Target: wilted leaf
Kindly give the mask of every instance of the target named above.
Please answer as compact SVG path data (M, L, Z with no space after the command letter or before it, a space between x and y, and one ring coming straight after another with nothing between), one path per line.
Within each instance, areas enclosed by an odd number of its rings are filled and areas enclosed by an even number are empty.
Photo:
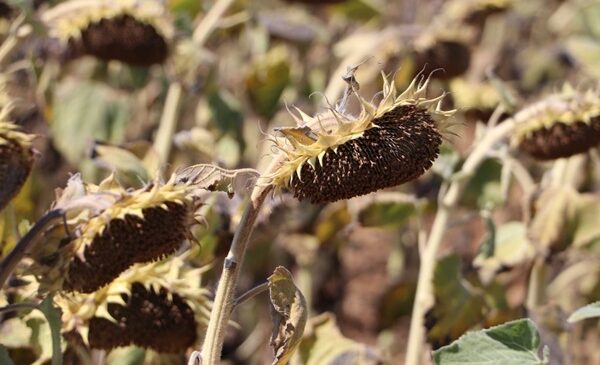
M481 276L485 277L484 281L489 281L497 271L504 267L511 267L520 263L528 260L534 256L535 250L526 237L526 228L524 224L520 222L508 222L499 227L494 235L493 244L488 243L490 251L483 251L474 259L473 263L475 267L479 268Z
M283 267L279 266L268 279L271 303L272 305L272 318L274 326L271 338L270 343L274 350L274 354L275 358L272 365L285 365L296 350L301 341L305 326L307 321L308 311L305 299L301 292L294 284L291 273Z
M358 219L361 224L365 227L381 227L398 226L404 224L416 211L415 205L411 203L391 202L375 202L369 205L359 212Z
M562 187L560 188L551 188L543 191L534 202L535 212L534 216L528 227L528 236L533 244L540 250L544 252L549 250L554 251L559 251L565 248L572 243L572 238L575 214L575 201L578 193L571 188Z
M600 317L600 301L598 302L592 303L578 309L568 318L568 322L572 323L575 322L590 318L595 318Z
M260 115L270 119L278 109L281 95L285 88L290 83L290 69L289 60L290 56L284 46L273 48L266 54L255 61L245 81L249 98L254 108Z
M11 359L7 350L4 346L0 345L0 364L7 365L14 365L13 361Z
M539 358L540 338L536 328L532 321L528 319L521 319L488 329L468 333L450 345L441 348L433 352L434 361L438 365L457 365L461 364L480 365L540 365L547 364L546 356Z
M443 341L457 338L484 318L483 312L485 307L485 303L481 294L475 292L471 286L460 274L460 268L461 266L460 257L456 255L451 255L445 257L438 261L434 275L434 283L435 305L431 310L429 314L430 318L434 320L434 324L428 332L428 339L435 341Z
M151 175L155 172L151 171L147 171L142 161L132 152L122 147L105 143L97 142L93 145L92 156L99 165L117 173L129 181L138 183L141 181L146 182L151 180Z
M600 77L600 43L594 38L582 36L574 36L566 41L566 47L569 52L582 67L591 75L595 77Z
M54 118L51 124L53 139L58 150L72 163L77 164L87 155L94 140L99 140L118 143L123 139L126 123L128 119L128 109L127 100L118 99L110 94L108 89L100 84L92 82L86 82L68 86L55 98L54 113Z
M107 357L106 362L107 365L143 365L146 351L143 348L132 346L128 347L122 348L117 348L112 350Z
M352 340L343 336L337 326L333 315L329 313L325 313L311 319L307 326L306 333L300 345L298 352L301 364L306 365L377 365L383 363L382 359L376 350L366 345Z
M52 297L48 297L38 306L39 310L43 313L46 319L49 326L51 335L52 343L52 365L61 365L62 363L61 334L60 332L62 327L61 318L61 310L54 306L53 302Z
M579 199L577 200L575 218L576 222L573 237L573 247L581 247L588 246L600 240L600 224L598 224L598 213L600 210L600 198L595 194L581 194Z
M211 191L222 191L231 195L241 190L250 188L259 174L257 171L250 169L228 170L209 164L201 164L188 167L181 170L176 173L178 182L187 182L195 185L199 188L202 188Z
M351 222L351 217L346 204L342 203L340 204L328 204L320 213L314 228L314 233L321 243L325 243L330 240Z

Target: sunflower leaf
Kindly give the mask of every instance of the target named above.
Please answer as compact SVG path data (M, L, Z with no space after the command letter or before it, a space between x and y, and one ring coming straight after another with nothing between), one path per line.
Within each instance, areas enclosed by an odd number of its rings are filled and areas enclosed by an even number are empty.
M600 317L600 301L592 303L578 309L568 318L568 322L572 323L580 321L584 319Z
M307 320L308 311L305 299L301 292L294 284L291 273L283 267L278 266L268 280L268 284L270 293L270 299L272 306L272 318L274 326L270 343L274 350L275 358L272 365L285 365L291 357L299 345L302 337Z

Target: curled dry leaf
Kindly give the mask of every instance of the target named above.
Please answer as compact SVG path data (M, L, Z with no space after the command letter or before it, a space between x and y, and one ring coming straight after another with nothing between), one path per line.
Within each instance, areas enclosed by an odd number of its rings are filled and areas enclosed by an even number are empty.
M251 169L244 169L230 170L207 164L198 164L183 169L177 172L177 182L185 183L189 183L202 188L212 191L221 191L225 192L231 196L236 192L250 188L255 182L259 175L258 171Z
M304 296L294 284L291 273L283 267L279 265L268 279L270 295L270 299L272 306L272 318L274 326L270 342L273 348L275 357L271 365L285 365L291 357L299 345L303 335L308 313L306 302Z

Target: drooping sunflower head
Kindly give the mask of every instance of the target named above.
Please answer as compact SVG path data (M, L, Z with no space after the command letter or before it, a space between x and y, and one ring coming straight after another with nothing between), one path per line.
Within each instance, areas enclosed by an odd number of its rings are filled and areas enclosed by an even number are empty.
M195 223L194 214L199 204L189 184L177 182L175 174L167 183L156 182L144 188L132 191L123 189L112 176L98 185L84 184L78 176L71 179L70 183L56 203L56 207L66 207L66 223L54 226L46 234L47 243L33 254L35 262L30 271L40 277L41 289L50 291L63 289L87 293L92 292L109 283L122 272L135 263L142 263L157 260L177 251L185 240L191 238L190 227Z
M361 111L358 117L332 108L313 117L301 112L297 120L299 128L281 128L282 137L273 137L276 148L273 172L269 177L269 183L276 188L290 188L299 200L309 200L314 203L329 202L350 198L407 182L417 178L429 169L438 155L443 135L447 129L447 119L454 111L443 111L440 104L445 94L429 99L426 95L429 79L414 79L405 91L398 93L394 81L383 75L382 101L375 105L356 94L361 106Z
M515 0L453 0L445 3L442 12L443 16L456 21L462 21L468 24L479 26L483 25L487 18L492 15L504 12L510 8L513 4Z
M469 69L471 62L471 49L469 45L469 40L472 36L472 31L459 26L455 23L446 23L443 19L435 21L418 37L414 40L415 60L415 71L424 74L432 74L432 77L438 79L451 79L463 74Z
M168 55L168 40L172 37L173 31L172 26L166 14L166 10L160 1L154 0L70 0L54 7L43 14L43 20L50 30L50 34L69 45L70 51L73 55L86 54L105 60L116 60L133 65L146 66L163 63Z
M207 324L211 306L208 296L208 290L201 288L201 274L206 269L194 269L186 265L183 257L177 256L164 261L147 264L138 264L127 270L109 285L90 294L64 293L55 298L62 311L63 332L70 338L76 338L92 348L109 350L116 347L134 345L165 353L182 352L201 340Z
M567 85L560 93L554 94L537 103L533 104L517 114L515 118L518 122L511 140L512 144L527 154L539 160L550 160L567 157L584 152L600 144L600 90L578 91Z
M20 190L30 173L34 162L34 151L31 145L34 136L24 133L19 130L18 126L9 121L10 106L5 106L0 112L0 209L1 211Z

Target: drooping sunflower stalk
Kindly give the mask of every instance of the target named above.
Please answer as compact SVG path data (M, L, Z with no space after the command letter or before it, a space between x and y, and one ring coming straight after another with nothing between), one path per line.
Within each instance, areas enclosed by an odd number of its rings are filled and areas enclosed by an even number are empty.
M55 208L65 208L66 214L65 223L50 227L43 238L45 242L32 255L34 262L29 271L39 277L41 291L67 290L90 293L109 283L133 264L158 260L178 250L184 241L193 239L189 228L196 223L194 215L200 204L194 184L181 182L175 173L167 183L156 182L137 190L125 190L112 175L98 185L84 183L78 175L71 178L67 187L56 201Z
M9 120L9 116L11 108L11 103L2 105L0 112L0 211L17 195L30 174L34 161L34 151L31 144L35 136L20 131L18 126L13 123ZM0 93L4 92L0 89Z
M455 112L442 110L441 103L445 93L431 99L426 96L429 79L421 77L415 78L404 92L398 93L394 81L383 75L382 99L376 106L355 93L361 107L360 115L355 116L333 108L312 117L298 110L300 117L295 117L299 126L295 128L281 128L282 137L272 137L276 147L275 159L277 165L267 180L276 188L290 188L299 200L307 199L314 203L327 202L350 198L407 182L417 178L429 169L438 155L440 145L449 125L447 118Z
M533 104L517 114L518 123L511 139L511 143L522 151L539 160L550 160L567 157L584 152L600 144L600 93L598 89L583 91L577 91L567 84L560 93L554 94L537 103Z
M209 291L201 286L201 275L207 268L193 268L185 264L185 257L176 256L163 261L133 266L108 285L90 294L72 293L61 293L55 297L55 301L62 311L63 332L67 338L93 348L109 350L116 347L134 345L165 353L182 352L202 339L209 318L211 304L208 298Z
M105 60L116 60L135 65L146 66L163 63L168 55L168 40L173 36L173 28L162 2L155 0L71 0L60 4L44 13L42 18L49 29L50 35L68 44L70 51L73 55L86 54Z

